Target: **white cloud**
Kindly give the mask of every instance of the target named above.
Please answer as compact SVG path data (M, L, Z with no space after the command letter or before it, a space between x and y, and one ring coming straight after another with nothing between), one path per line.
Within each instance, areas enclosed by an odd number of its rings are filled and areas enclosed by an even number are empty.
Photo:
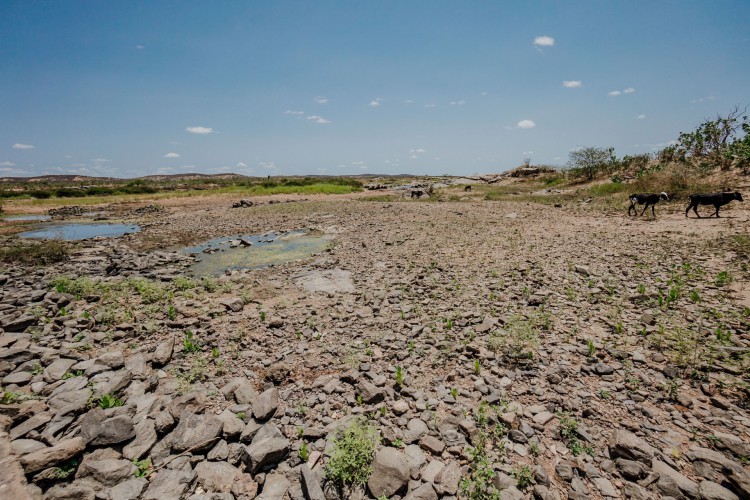
M517 127L523 129L530 129L535 127L536 125L534 121L526 119L527 120L522 120L517 123Z
M170 152L166 154L165 153L164 158L177 158L181 157L181 155L177 153L171 152Z
M327 124L331 123L330 121L318 115L310 115L312 116L307 116L306 119L315 123L320 124Z
M296 116L300 116L304 115L304 111L287 110L283 112L285 113L284 114L294 115Z
M35 146L27 144L16 143L11 147L14 149L26 150L35 148Z
M5 167L14 167L16 166L15 163L8 161L2 161L4 162L0 162L0 166Z
M641 114L637 116L637 119L645 119L646 117L646 115L645 114Z
M432 103L428 104L426 104L425 107L428 108L432 108L436 107L436 104Z
M192 127L187 127L185 130L190 133L197 134L210 134L214 132L214 129L210 127L194 126Z
M369 105L369 106L374 107L379 107L381 104L382 98L376 98L370 102Z
M410 149L408 153L417 154L425 153L426 151L425 149L421 148L417 148L413 149Z
M464 100L461 100L457 101L452 101L448 104L455 106L459 106L464 105L466 101Z
M608 93L609 96L618 96L622 94L629 94L633 93L637 90L636 89L632 87L628 87L621 91L619 90L615 90Z
M582 86L582 81L576 80L572 80L574 81L563 81L562 85L565 87L570 88L578 88Z
M404 102L407 104L412 104L414 101L410 99L409 99Z
M145 46L140 44L139 44L135 46L135 48L141 50L145 49Z
M321 96L318 96L314 98L313 101L319 104L325 104L329 102L329 99L325 97Z
M236 167L244 168L247 167L247 166L248 165L243 162L238 162L236 165Z
M417 159L420 158L416 155L411 155L410 158L413 159Z
M90 160L90 161L96 163L107 163L111 162L111 160L104 158L95 158Z
M545 47L554 46L555 42L555 38L548 36L537 36L534 40L533 44L538 47Z

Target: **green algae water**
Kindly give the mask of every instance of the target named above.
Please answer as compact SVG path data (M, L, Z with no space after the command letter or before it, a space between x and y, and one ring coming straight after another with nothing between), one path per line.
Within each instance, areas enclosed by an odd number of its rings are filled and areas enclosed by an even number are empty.
M268 233L261 235L243 235L217 238L196 246L183 249L182 252L195 255L200 259L187 269L188 273L197 276L209 275L216 276L223 274L227 270L255 269L297 261L325 251L331 245L331 239L320 235L300 230L286 233Z

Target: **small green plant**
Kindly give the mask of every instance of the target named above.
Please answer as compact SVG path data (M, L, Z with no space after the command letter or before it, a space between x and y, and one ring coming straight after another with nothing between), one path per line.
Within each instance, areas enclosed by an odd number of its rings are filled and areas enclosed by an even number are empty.
M558 412L557 416L560 424L560 432L561 436L574 456L580 455L582 453L590 453L590 448L583 446L579 439L577 430L578 428L578 422L567 412Z
M721 271L723 272L719 272L716 278L715 282L716 286L721 287L723 287L731 283L732 279L731 275L726 271Z
M22 395L23 394L19 393L9 391L3 393L2 397L0 397L0 404L13 404L17 402L21 399Z
M266 312L264 311L260 311L259 316L261 321L264 322L265 322L266 318Z
M596 351L596 348L594 343L592 339L588 339L587 342L587 346L588 356L589 358L593 358Z
M83 371L79 370L75 370L77 371L68 371L62 376L63 380L66 380L72 378L83 376Z
M407 350L408 348L408 353L411 354L415 349L415 344L414 340L409 340Z
M394 440L392 444L394 448L404 448L404 443L402 439L398 438Z
M171 304L170 303L168 310L168 317L170 321L174 321L176 318L176 314L174 306Z
M372 471L372 462L376 448L380 440L377 430L362 419L356 419L351 422L347 428L340 432L333 442L333 447L330 458L325 467L325 477L332 482L343 496L344 489L354 485L365 485Z
M698 291L696 289L692 289L689 296L692 302L697 303L701 301L700 295Z
M664 383L664 387L667 394L667 399L670 401L676 401L679 395L679 391L682 384L682 382L679 378L671 379Z
M457 399L459 394L459 392L457 388L454 387L450 389L450 393L453 398L453 399Z
M396 385L400 387L403 385L404 381L404 377L403 370L401 366L397 366L395 372Z
M618 321L616 325L615 326L615 331L618 336L621 336L622 334L624 329L622 321Z
M541 450L538 441L532 439L529 443L529 448L531 452L534 456L538 456L541 454Z
M244 420L246 417L246 412L238 412L235 414L237 418L244 421Z
M99 407L103 409L108 409L121 406L123 405L123 401L112 394L105 394L100 397L98 401Z
M309 455L307 444L304 440L301 445L298 453L300 458L303 462L307 462Z
M152 466L150 458L147 458L142 460L137 460L135 459L131 462L136 466L135 475L136 478L147 477L150 475Z
M513 477L516 479L516 484L518 488L523 490L529 487L534 482L533 473L530 467L525 465L517 469L513 469L512 472Z
M66 479L75 473L78 463L77 459L72 459L53 469L53 473L54 477L59 480Z
M37 363L35 363L30 373L34 376L38 375L43 373L44 369L41 364Z
M187 330L184 335L183 340L183 352L188 353L196 352L200 350L198 342L191 330Z
M213 347L211 352L212 356L213 359L217 359L220 355L220 352L218 348L217 347Z
M481 371L481 364L479 360L477 359L475 359L473 364L474 372L477 375L479 375Z

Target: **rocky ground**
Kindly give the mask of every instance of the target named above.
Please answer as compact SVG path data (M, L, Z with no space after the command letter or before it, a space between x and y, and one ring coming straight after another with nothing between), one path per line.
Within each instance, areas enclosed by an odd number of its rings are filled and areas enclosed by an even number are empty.
M746 212L736 204L719 220L686 220L679 210L660 205L657 222L536 204L497 202L370 202L352 199L232 207L229 198L173 200L161 209L128 212L144 232L117 239L87 241L76 247L68 262L47 267L6 266L0 277L0 456L0 496L16 488L13 498L117 499L528 498L665 498L716 499L750 498L750 343ZM184 269L191 259L172 250L218 236L298 229L316 229L334 237L331 250L303 262L203 279L189 278ZM346 470L364 482L348 485Z

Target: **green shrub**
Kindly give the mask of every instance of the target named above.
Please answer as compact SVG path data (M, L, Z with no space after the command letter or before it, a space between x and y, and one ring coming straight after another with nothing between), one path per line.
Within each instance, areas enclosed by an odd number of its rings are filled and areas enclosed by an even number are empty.
M352 420L347 428L340 432L339 436L334 440L332 454L325 467L325 478L333 482L341 492L345 488L356 484L365 485L372 471L372 462L376 448L380 440L377 430L362 419Z

